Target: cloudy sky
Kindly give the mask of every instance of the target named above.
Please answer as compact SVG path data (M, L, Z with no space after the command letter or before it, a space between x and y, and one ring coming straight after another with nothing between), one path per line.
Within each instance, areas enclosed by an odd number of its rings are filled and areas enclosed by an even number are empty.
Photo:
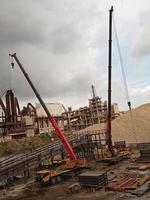
M28 84L16 64L13 70L10 67L10 60L8 54L15 52L30 76L41 95L46 102L61 102L66 106L72 106L75 108L89 104L87 99L91 97L91 85L94 84L96 88L96 94L102 97L103 100L107 100L107 90L108 30L108 11L113 4L114 8L114 16L127 79L130 96L134 107L150 101L150 71L149 67L150 51L150 0L111 0L25 0L0 0L0 62L0 94L2 95L5 90L12 88L22 104L29 101L36 102L34 95ZM113 90L112 94L113 98L113 102L118 102L121 109L127 109L125 93L119 58L117 48L115 35L113 35Z

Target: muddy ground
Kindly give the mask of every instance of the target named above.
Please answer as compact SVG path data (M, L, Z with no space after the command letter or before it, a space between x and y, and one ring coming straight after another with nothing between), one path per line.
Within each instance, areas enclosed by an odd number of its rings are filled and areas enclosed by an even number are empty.
M138 197L129 193L123 192L107 191L106 192L104 188L100 190L93 192L89 192L85 190L81 190L80 192L72 194L69 194L66 192L68 187L72 184L78 181L77 177L70 179L66 181L64 181L54 186L50 186L42 188L41 188L35 183L33 179L29 179L27 183L20 182L15 185L12 187L6 190L1 190L0 193L0 200L52 200L82 200L80 199L87 200L127 200L125 199L132 200L146 200L150 199L150 192L145 193L142 197ZM130 164L131 160L127 160L113 166L107 167L108 173L112 171L118 176L118 175L122 175L126 170L127 166ZM99 165L101 164L95 164L94 168L99 170L102 166Z
M95 192L89 193L87 191L83 191L78 193L72 194L67 194L65 191L66 186L67 186L72 183L72 181L68 181L52 187L41 188L37 187L33 182L31 184L31 182L27 184L26 185L22 184L18 186L12 187L8 192L7 190L7 195L1 196L1 200L82 200L80 199L87 200L127 200L125 199L134 200L146 200L150 199L150 193L145 194L143 197L137 197L130 194L124 193L115 192L111 191L106 191L103 189L100 190Z

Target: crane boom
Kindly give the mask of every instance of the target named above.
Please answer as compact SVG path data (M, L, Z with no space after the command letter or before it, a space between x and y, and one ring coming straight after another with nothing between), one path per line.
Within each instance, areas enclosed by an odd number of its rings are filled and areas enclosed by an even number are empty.
M14 54L8 54L13 58L14 58L16 62L20 68L21 70L28 82L35 94L37 98L41 104L48 117L48 118L50 121L55 130L56 133L58 137L62 142L64 146L64 147L69 155L69 156L71 159L75 159L76 160L77 158L72 148L64 134L58 125L55 118L51 115L43 100L33 84L31 80L26 72L23 67L16 54L17 53L12 53Z
M113 91L111 91L112 73L112 21L113 5L109 11L109 38L108 55L108 108L107 125L107 142L108 148L112 155L113 157L114 153L112 141L111 124L112 113L111 112L111 92Z

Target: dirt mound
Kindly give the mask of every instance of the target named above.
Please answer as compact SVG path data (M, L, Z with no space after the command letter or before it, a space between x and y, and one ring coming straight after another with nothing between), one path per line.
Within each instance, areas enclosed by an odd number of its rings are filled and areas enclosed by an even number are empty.
M135 109L132 109L133 123L132 123L130 111L124 112L126 113L113 120L112 123L112 133L113 141L118 141L125 140L127 144L128 143L141 143L150 142L150 102L149 104L145 104L140 106ZM86 128L85 130L95 130L102 129L106 128L106 124L96 124Z
M131 118L130 111L128 111L123 115L115 119L112 123L112 128L113 140L115 141L124 140L128 143L135 143L150 142L150 104L145 104L141 106L140 106L135 109L132 109L133 123L132 122Z

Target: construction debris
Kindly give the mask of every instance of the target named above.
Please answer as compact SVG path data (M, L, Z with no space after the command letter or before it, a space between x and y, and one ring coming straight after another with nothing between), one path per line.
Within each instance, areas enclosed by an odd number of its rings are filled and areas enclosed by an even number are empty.
M79 175L79 182L81 186L85 188L85 187L100 188L101 188L107 185L108 183L107 174L105 172L95 171L87 171L89 172L85 172Z
M81 191L81 187L79 183L77 183L77 182L72 184L66 188L64 188L64 190L67 194L76 193L77 193Z
M143 195L146 191L148 191L150 187L149 184L150 180L150 176L148 175L143 175L135 173L125 173L122 179L116 183L112 185L111 185L112 183L109 184L106 188L106 189L111 190L122 192L126 192L139 196Z
M126 192L131 192L129 193L139 196L141 196L150 189L150 182L147 182L143 184L136 188L134 189L136 190L130 190Z

